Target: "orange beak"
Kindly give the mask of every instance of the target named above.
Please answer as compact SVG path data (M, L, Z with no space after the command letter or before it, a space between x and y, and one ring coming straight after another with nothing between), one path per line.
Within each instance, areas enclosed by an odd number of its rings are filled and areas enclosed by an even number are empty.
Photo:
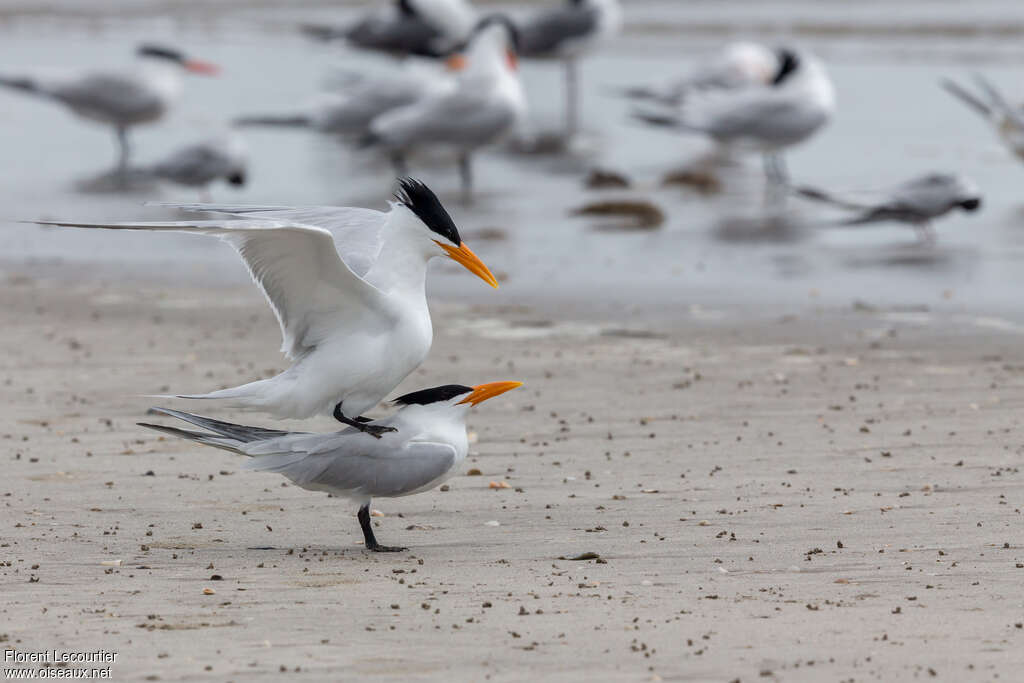
M183 65L186 70L193 73L210 76L214 76L220 73L220 69L217 65L199 60L190 60L192 59L184 61Z
M498 282L486 265L463 243L457 248L443 243L437 240L434 240L446 253L449 257L462 265L468 270L476 275L495 288L498 288Z
M447 70L455 72L462 71L466 66L468 62L465 56L461 54L453 54L446 59L445 64Z
M516 52L512 50L507 50L507 60L509 68L513 71L517 71L518 67L518 57Z
M482 384L473 387L473 391L463 400L458 403L463 404L468 403L475 406L482 402L516 388L522 386L523 382L513 381L505 381Z

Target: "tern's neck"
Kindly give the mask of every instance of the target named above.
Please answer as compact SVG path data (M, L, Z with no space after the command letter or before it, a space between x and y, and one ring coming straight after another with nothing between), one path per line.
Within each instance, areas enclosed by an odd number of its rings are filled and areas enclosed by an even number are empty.
M425 286L427 266L429 259L422 246L403 232L399 226L389 225L385 228L384 240L377 259L366 274L366 280L386 294L397 294L425 300Z
M168 60L148 58L141 58L139 62L139 69L148 83L166 97L177 97L182 87L182 71L181 66Z

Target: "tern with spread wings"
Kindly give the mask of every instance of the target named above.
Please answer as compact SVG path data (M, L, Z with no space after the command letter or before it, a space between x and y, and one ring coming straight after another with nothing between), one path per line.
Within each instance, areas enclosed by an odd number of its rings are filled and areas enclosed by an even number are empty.
M188 58L178 50L158 45L142 45L136 50L139 61L137 68L130 70L92 70L30 75L0 72L0 85L60 102L78 116L114 127L119 148L118 172L127 172L130 153L128 132L131 127L152 122L161 119L178 97L182 88L181 75L183 71L198 74L215 75L219 68L209 63Z
M202 432L146 423L139 425L168 434L251 457L243 467L250 470L279 473L303 489L326 492L359 504L358 517L367 549L379 552L398 552L407 548L383 546L376 540L370 521L370 503L373 497L401 497L427 491L453 476L467 455L468 449L465 416L471 407L520 386L521 382L496 382L475 386L447 385L408 394L394 401L401 407L393 416L370 423L386 434L378 440L351 428L339 432L323 434L290 432L232 424L177 411L157 408L152 411L178 418L207 430Z
M497 289L497 279L462 240L452 219L434 193L421 182L406 178L399 181L399 190L389 212L337 207L310 208L183 205L179 208L228 214L231 220L97 224L50 221L41 224L86 228L176 231L218 236L237 250L277 316L283 336L282 350L294 363L275 377L204 394L183 395L179 398L220 400L232 407L269 413L282 418L306 418L322 413L376 437L392 427L364 423L362 413L374 407L424 360L432 344L432 325L425 292L427 265L436 256L447 255Z

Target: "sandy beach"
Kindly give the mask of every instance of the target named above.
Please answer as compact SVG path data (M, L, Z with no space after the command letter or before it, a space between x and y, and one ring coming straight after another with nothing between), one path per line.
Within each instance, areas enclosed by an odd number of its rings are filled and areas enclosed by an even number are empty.
M767 320L732 318L669 330L549 317L537 311L435 303L435 344L429 360L399 391L455 381L524 380L526 387L479 407L471 417L471 457L446 490L374 503L378 539L411 548L391 557L364 552L352 505L286 485L279 476L240 472L238 456L165 438L136 426L153 401L136 394L204 390L268 374L282 367L276 323L252 287L206 290L96 281L77 284L9 276L3 311L0 437L4 444L1 641L12 651L111 651L114 680L352 680L666 680L711 681L1014 680L1024 662L1019 415L1024 393L1019 334L1010 324L868 309L819 311ZM257 425L270 422L264 415L230 415L211 407L207 412Z

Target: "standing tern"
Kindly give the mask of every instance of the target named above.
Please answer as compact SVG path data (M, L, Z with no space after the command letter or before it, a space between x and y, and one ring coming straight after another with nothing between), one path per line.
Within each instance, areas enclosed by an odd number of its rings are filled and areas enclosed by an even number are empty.
M207 430L200 432L147 423L140 426L251 457L242 467L249 470L280 473L302 489L325 492L353 501L359 505L358 517L367 551L400 552L408 548L379 545L371 526L369 506L373 497L399 497L427 491L452 477L467 456L468 446L465 418L470 407L520 386L521 382L495 382L476 386L445 385L404 395L394 401L400 408L393 416L369 423L387 434L376 440L352 428L322 434L280 431L232 424L173 410L154 408L154 412L178 418Z
M1011 105L998 89L988 79L977 73L974 77L981 94L974 94L964 87L949 79L944 79L941 84L945 89L983 117L987 119L1004 145L1020 159L1024 161L1024 108Z
M623 94L627 97L638 100L649 100L668 106L677 106L690 94L704 91L719 90L732 90L751 86L771 84L781 65L779 53L761 44L745 42L730 43L719 51L702 59L687 73L662 86L643 86L624 89Z
M247 173L247 154L243 143L236 135L223 139L213 139L189 145L180 149L163 159L140 169L144 174L181 185L199 188L205 193L207 188L212 182L221 179L233 186L240 187L246 183Z
M320 414L333 415L338 421L377 436L391 427L360 423L361 414L375 406L424 360L432 344L432 326L425 293L427 265L436 256L447 255L495 288L499 285L489 270L461 239L455 224L434 193L420 181L404 178L389 212L339 207L272 207L216 205L177 205L184 209L232 215L233 220L91 224L67 222L40 222L67 227L178 231L216 236L234 246L277 316L283 336L282 352L294 363L278 376L204 394L181 395L177 398L222 400L232 407L271 413L282 418L305 418Z
M979 190L973 182L961 176L950 174L932 173L902 183L889 192L883 201L872 203L857 202L838 198L821 190L807 187L796 188L794 193L805 198L830 204L856 213L852 218L842 221L842 225L861 225L887 221L903 222L912 226L922 241L933 242L935 237L932 221L958 208L968 212L976 211L981 206L982 198Z
M325 40L343 39L354 47L401 56L445 57L468 36L476 19L474 9L464 0L395 0L389 7L372 12L350 26L340 27L316 24L307 24L302 27L307 34Z
M218 73L218 68L210 63L188 58L178 50L156 45L142 45L136 51L140 63L133 70L87 70L48 75L22 75L0 74L0 85L55 100L65 105L78 116L114 127L119 148L118 171L123 175L127 170L130 154L128 131L133 126L153 122L162 118L180 94L182 71L210 76Z
M784 150L808 139L830 120L835 108L834 88L821 62L809 54L783 49L779 51L778 67L769 84L736 89L694 93L676 106L658 111L638 110L633 115L644 122L690 132L704 133L719 143L762 152L765 160L765 172L773 192L788 184L788 175L782 154Z
M380 147L389 153L398 175L406 173L406 155L418 148L439 146L455 150L458 160L464 197L469 202L473 187L471 161L472 154L479 148L498 141L512 131L525 115L526 105L522 87L517 74L517 30L508 19L500 15L493 15L482 19L474 31L465 58L465 65L458 74L454 89L426 97L410 105L393 109L374 119L363 145Z
M580 104L578 69L578 60L593 51L606 41L620 32L622 27L622 9L618 0L565 0L561 6L545 9L522 22L520 28L522 38L521 53L524 57L553 58L563 60L565 67L566 114L566 134L570 139L578 132Z

